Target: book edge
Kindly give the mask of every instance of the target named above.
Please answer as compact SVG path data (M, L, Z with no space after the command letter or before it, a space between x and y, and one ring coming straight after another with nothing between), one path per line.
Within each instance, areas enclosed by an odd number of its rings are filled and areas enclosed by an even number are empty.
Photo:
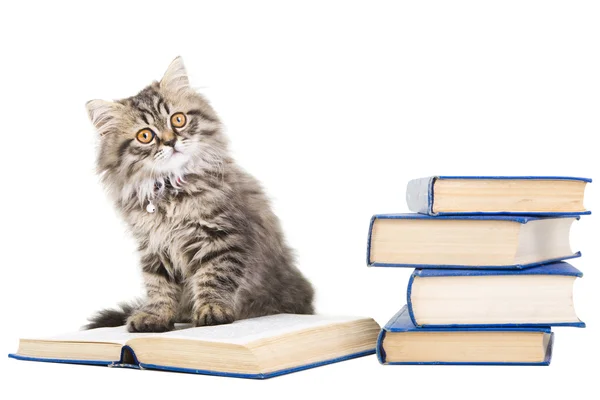
M330 359L267 373L249 374L224 372L173 367L142 363L139 363L139 367L128 364L122 364L117 361L79 360L72 360L23 356L12 353L7 356L11 358L24 361L30 361L71 364L86 365L97 365L112 367L121 367L125 366L138 369L147 369L200 374L218 376L258 379L264 379L278 376L335 363L365 356L371 355L376 353L376 348Z
M381 329L393 333L399 333L423 330L428 330L432 332L461 331L504 331L508 332L517 331L526 331L551 333L551 326L572 326L585 328L585 325L582 321L565 323L570 325L545 324L541 323L533 324L489 324L453 325L416 325L414 320L410 318L413 329L397 328L393 326L400 317L406 312L410 313L408 305L404 305Z
M463 179L484 180L488 179L501 180L566 180L583 181L589 183L593 182L591 178L580 177L560 176L537 176L533 175L529 176L500 176L502 175L494 176L445 176L441 175L436 177L439 179Z
M444 366L442 365L471 366L546 366L550 365L550 361L544 361L537 363L522 363L516 362L512 363L504 362L387 362L382 365L437 365Z
M348 360L366 356L376 354L376 349L375 348L368 350L359 352L335 358L294 367L266 373L249 374L241 373L235 373L216 371L183 368L141 363L140 365L141 369L149 369L176 372L190 373L206 375L230 377L253 379L266 379L305 370L335 363Z
M521 216L525 217L529 216L536 217L573 217L586 215L590 215L593 213L589 210L578 212L513 212L509 211L487 212L478 211L476 212L441 212L434 214L425 214L432 216L447 216L445 217L454 216Z
M583 273L578 269L565 261L559 260L520 269L496 269L488 267L482 268L478 267L464 268L416 268L412 275L424 278L450 276L484 276L507 275L551 275L583 277ZM564 265L563 272L549 272L546 268L558 264Z
M448 264L408 264L386 263L375 262L368 265L370 267L408 268L425 269L453 269L476 270L521 270L543 265L565 260L581 257L581 252L579 251L568 257L562 257L554 259L545 260L540 262L527 264L497 265L479 265L475 266Z
M118 361L88 360L65 359L49 358L37 357L25 356L14 353L9 353L8 357L18 360L43 362L58 363L73 364L86 365L109 366L113 365L114 363L118 363Z
M533 328L532 331L539 331L534 328L539 328L542 332L544 328L551 327L565 327L586 328L586 324L581 320L578 322L538 323L518 323L496 324L450 324L442 325L436 324L414 325L418 329L425 329L423 330L436 329L454 331L460 331L464 329L475 330L479 328L485 328L485 330L492 330L498 328L503 331L505 327L509 330L521 331L525 328Z

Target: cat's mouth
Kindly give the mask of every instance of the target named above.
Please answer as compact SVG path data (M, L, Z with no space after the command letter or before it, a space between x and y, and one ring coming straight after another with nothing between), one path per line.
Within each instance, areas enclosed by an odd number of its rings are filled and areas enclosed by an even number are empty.
M189 155L185 153L180 149L171 148L170 152L165 151L158 164L154 168L157 170L168 171L170 172L178 170L184 166L189 160Z
M170 157L180 156L184 154L183 153L182 151L177 149L173 147L170 153Z
M170 157L171 159L175 158L177 159L187 156L181 151L175 150L171 153Z

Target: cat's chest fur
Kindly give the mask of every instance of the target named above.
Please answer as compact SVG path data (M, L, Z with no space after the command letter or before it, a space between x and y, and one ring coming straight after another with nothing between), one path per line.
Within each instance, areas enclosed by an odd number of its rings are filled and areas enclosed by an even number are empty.
M197 236L197 226L214 226L215 222L206 218L204 211L208 206L203 207L203 196L199 195L193 196L178 196L166 199L160 199L154 202L156 209L153 213L148 213L143 206L127 214L126 219L134 235L140 244L140 251L168 257L170 266L184 276L188 275L188 261L185 256L185 248L193 239L202 244L203 238Z

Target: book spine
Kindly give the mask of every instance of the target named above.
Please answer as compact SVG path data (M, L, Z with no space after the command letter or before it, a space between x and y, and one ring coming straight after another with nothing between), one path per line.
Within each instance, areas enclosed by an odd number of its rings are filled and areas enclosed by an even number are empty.
M377 339L376 348L376 355L378 360L380 364L386 364L386 354L383 348L383 342L386 334L386 330L382 329L379 334Z
M370 221L368 234L367 243L367 252L366 256L367 266L371 266L372 264L370 259L371 247L372 236L373 226L377 216L373 216Z
M406 199L409 210L417 213L431 215L436 215L433 212L433 187L436 177L432 176L433 177L421 178L412 180L408 182L406 193Z
M543 365L550 365L552 358L553 351L554 337L554 333L552 332L551 331L546 352L546 357L543 363Z
M418 325L414 315L413 305L411 297L412 293L412 288L417 271L416 268L411 275L407 286L407 307L409 316L412 322L415 327L418 327Z

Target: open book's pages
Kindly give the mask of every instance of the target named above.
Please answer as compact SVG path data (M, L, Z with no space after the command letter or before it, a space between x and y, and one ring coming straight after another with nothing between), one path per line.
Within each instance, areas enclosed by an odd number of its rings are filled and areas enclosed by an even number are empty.
M410 211L432 215L487 214L563 215L579 215L590 214L583 205L585 186L592 180L585 178L525 176L510 177L504 176L435 176L411 180L407 186L406 198Z
M553 335L549 327L518 327L440 328L416 328L412 323L405 305L385 326L379 335L377 352L380 363L385 364L463 364L486 365L549 365L552 353Z
M125 327L103 328L73 333L45 339L21 339L18 352L9 356L14 358L28 360L120 366L127 365L144 368L254 378L265 378L373 353L380 326L370 318L312 315L279 314L270 316L237 321L232 324L197 328L184 325L173 331L159 334L145 333L128 333Z
M569 236L572 223L580 217L562 217L544 218L528 216L445 216L435 217L419 214L380 214L372 217L368 240L367 261L369 266L427 268L519 269L546 263L580 256L580 252L574 253L570 246Z

